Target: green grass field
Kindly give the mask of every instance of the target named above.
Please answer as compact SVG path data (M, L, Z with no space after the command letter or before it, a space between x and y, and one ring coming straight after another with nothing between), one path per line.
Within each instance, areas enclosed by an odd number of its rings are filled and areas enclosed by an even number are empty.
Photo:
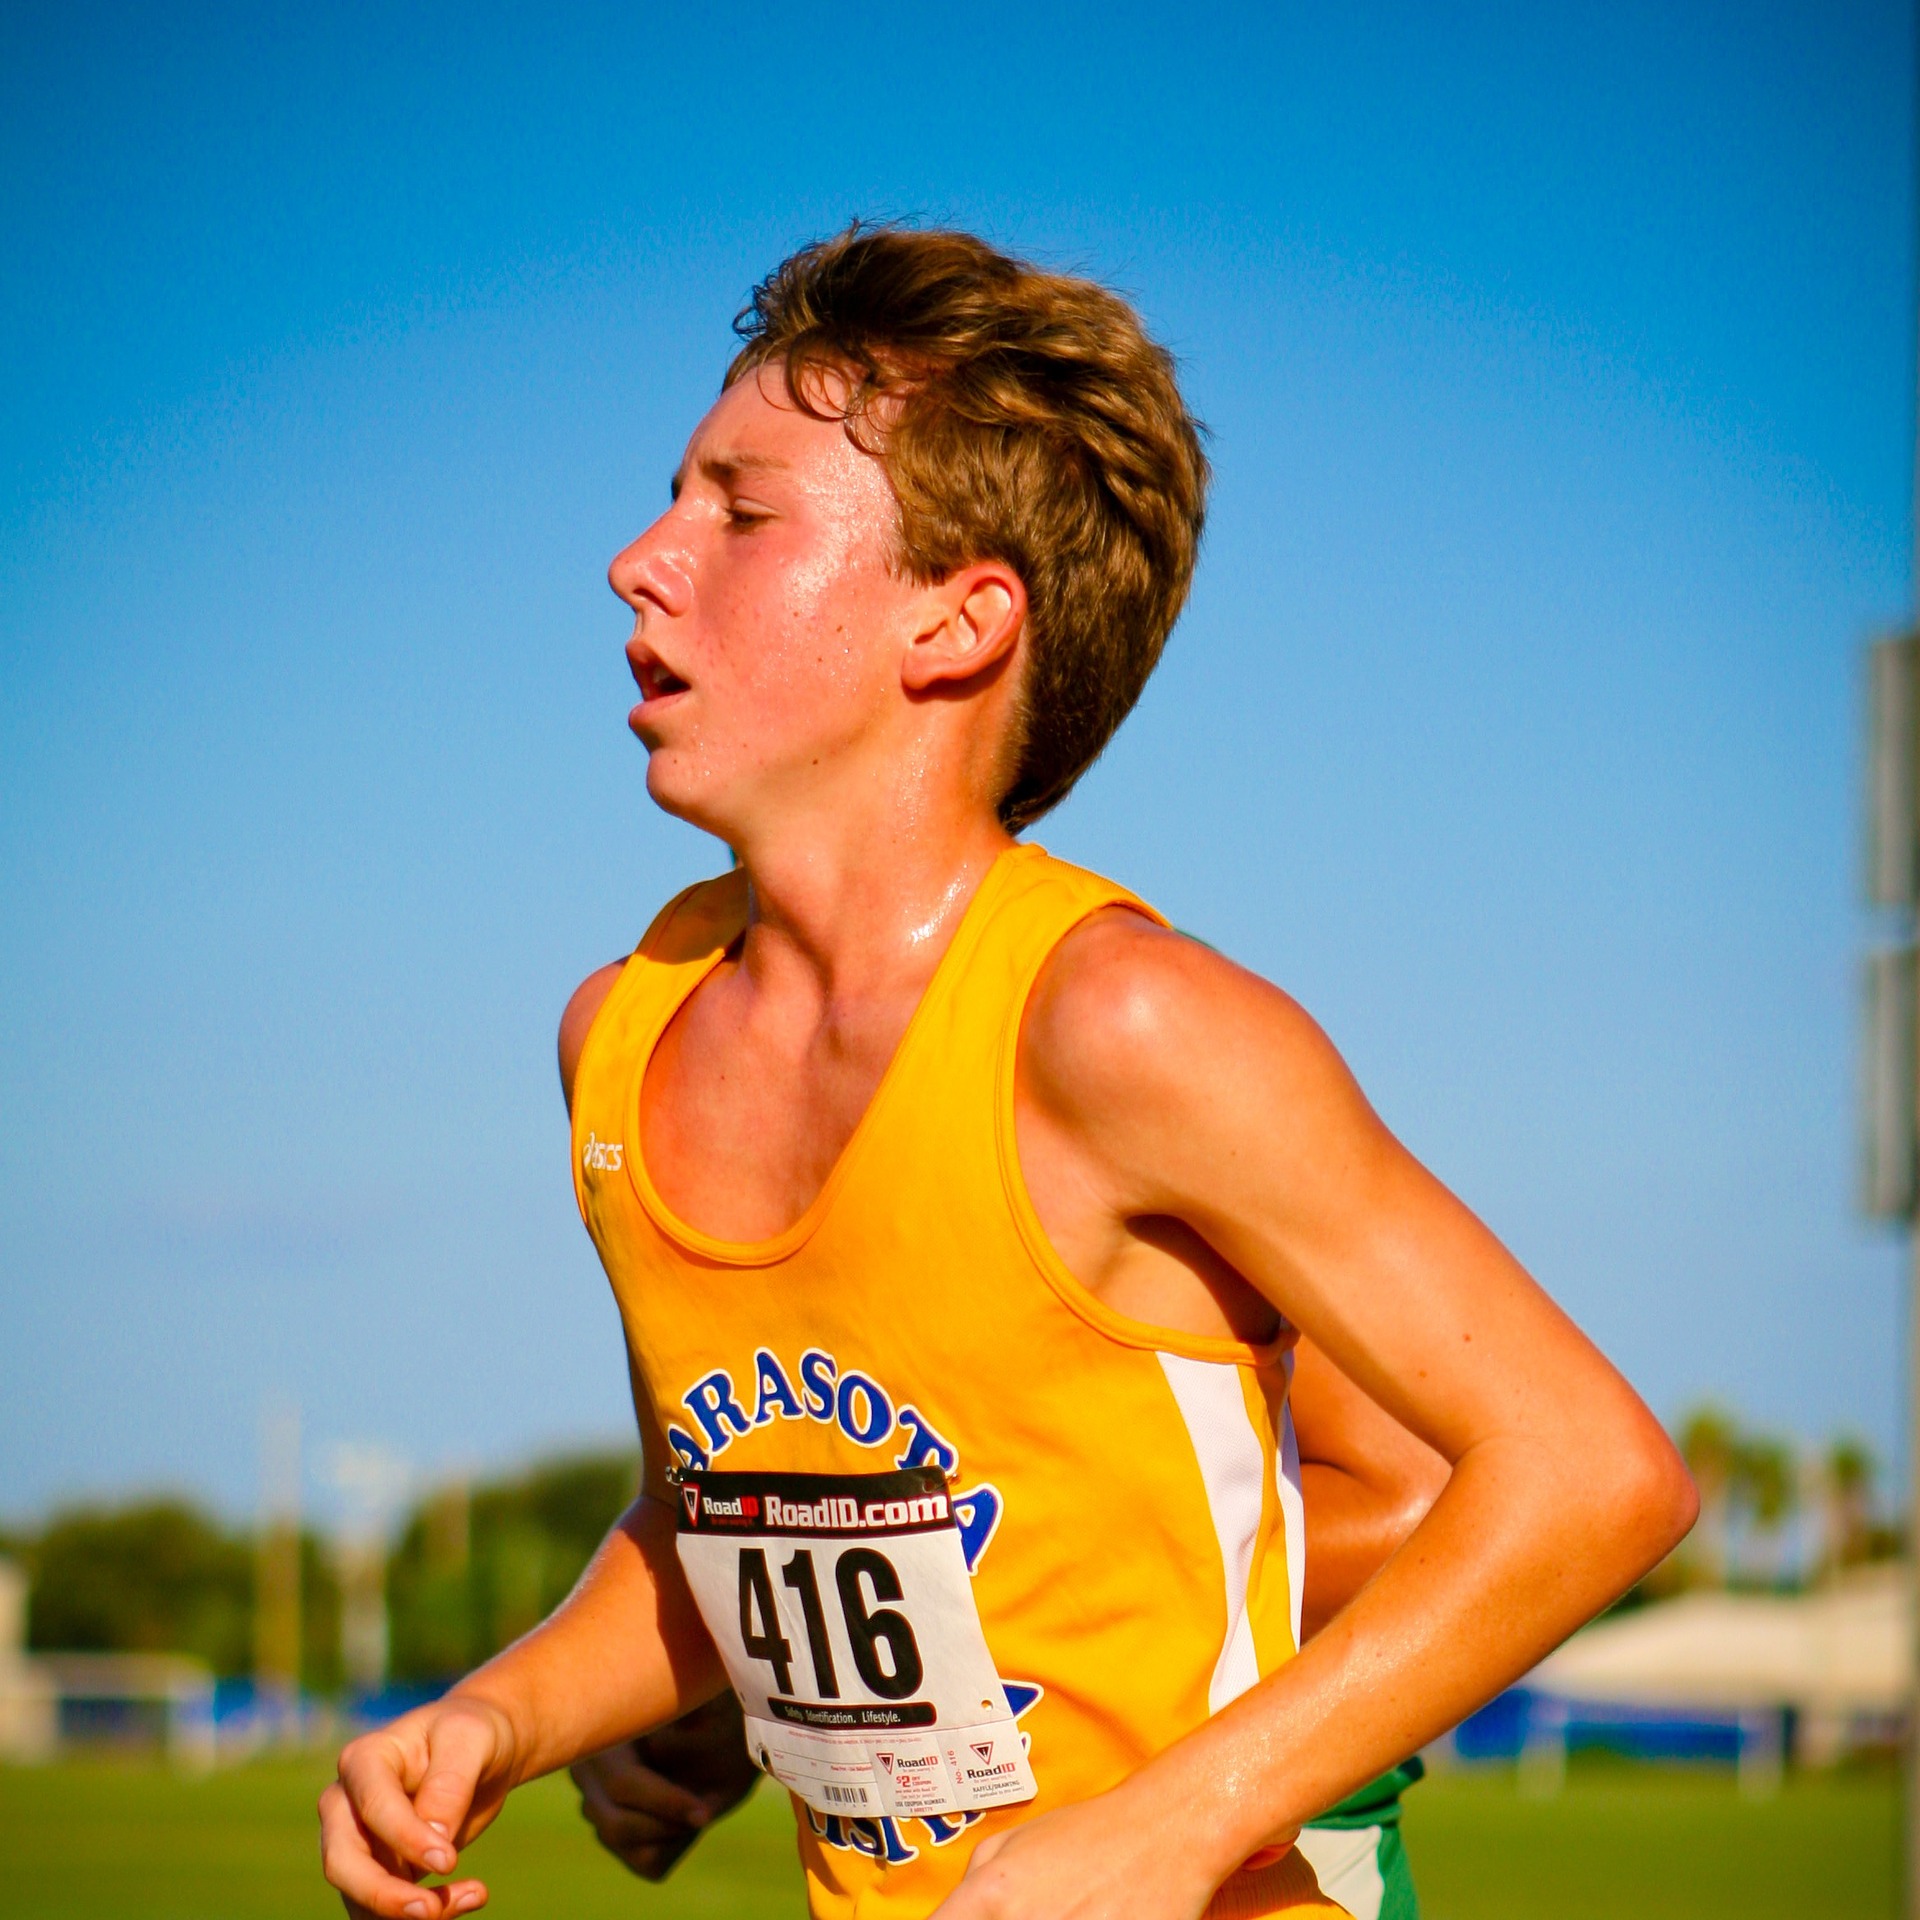
M1895 1787L1887 1774L1796 1781L1771 1801L1741 1801L1726 1777L1689 1771L1576 1766L1566 1792L1549 1802L1520 1799L1509 1776L1431 1779L1408 1798L1407 1836L1428 1920L1823 1920L1891 1914L1895 1879ZM275 1761L192 1780L147 1767L95 1764L0 1772L0 1920L286 1920L339 1913L319 1879L312 1805L326 1770L312 1761ZM645 1887L597 1852L563 1779L525 1790L469 1859L494 1890L491 1912L504 1920L613 1920L613 1916L687 1916L687 1920L790 1920L801 1910L789 1815L783 1799L766 1793L712 1833L664 1888Z

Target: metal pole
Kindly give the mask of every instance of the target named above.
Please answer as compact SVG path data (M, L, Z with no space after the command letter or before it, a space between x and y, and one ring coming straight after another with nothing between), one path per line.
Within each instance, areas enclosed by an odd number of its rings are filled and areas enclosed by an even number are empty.
M1907 1562L1911 1605L1909 1636L1913 1665L1909 1683L1904 1778L1905 1880L1903 1910L1907 1920L1920 1920L1920 1226L1910 1232L1910 1268L1908 1345L1909 1491Z
M1912 1665L1908 1693L1904 1810L1904 1912L1907 1920L1920 1920L1920 1221L1910 1228L1910 1264L1908 1350L1908 1393L1909 1493L1907 1555L1909 1594L1909 1642ZM1916 0L1910 14L1910 190L1910 285L1913 365L1915 374L1914 409L1910 422L1913 439L1910 580L1911 629L1920 633L1920 0ZM1920 1102L1920 1019L1916 1019L1916 1100Z

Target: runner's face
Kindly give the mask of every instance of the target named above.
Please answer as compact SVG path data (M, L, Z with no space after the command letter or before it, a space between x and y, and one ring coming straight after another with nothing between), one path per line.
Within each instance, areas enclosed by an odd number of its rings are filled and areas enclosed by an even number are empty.
M787 807L883 746L887 718L901 703L900 661L921 592L888 564L898 524L896 500L879 461L853 447L838 421L814 419L791 404L779 370L764 369L729 388L701 423L685 452L672 508L611 563L609 582L637 616L626 654L642 695L628 722L649 750L648 791L664 809L721 833L748 828L771 809Z

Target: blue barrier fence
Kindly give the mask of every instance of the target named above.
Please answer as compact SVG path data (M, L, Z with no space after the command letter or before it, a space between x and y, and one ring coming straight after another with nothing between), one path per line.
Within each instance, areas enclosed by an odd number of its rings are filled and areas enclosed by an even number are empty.
M1601 1751L1641 1760L1714 1762L1736 1766L1791 1751L1793 1729L1791 1709L1716 1712L1675 1710L1573 1700L1523 1687L1509 1690L1460 1725L1452 1739L1462 1761L1513 1761L1550 1743L1568 1752Z
M1463 1762L1512 1763L1548 1750L1561 1754L1603 1751L1636 1760L1720 1764L1746 1769L1774 1766L1793 1748L1792 1710L1689 1712L1573 1700L1522 1686L1508 1691L1462 1723L1452 1735L1452 1749ZM320 1705L262 1695L249 1680L225 1680L215 1687L212 1713L216 1729L230 1739L244 1734L296 1736ZM332 1703L327 1722L342 1735L382 1724L438 1696L438 1685L395 1685Z

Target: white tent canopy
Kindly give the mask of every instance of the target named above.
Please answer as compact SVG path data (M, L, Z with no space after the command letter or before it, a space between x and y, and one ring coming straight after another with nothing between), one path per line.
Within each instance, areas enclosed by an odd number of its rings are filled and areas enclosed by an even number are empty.
M1906 1568L1889 1564L1860 1570L1828 1588L1792 1596L1697 1592L1602 1620L1582 1631L1535 1670L1527 1684L1574 1700L1721 1711L1789 1707L1814 1715L1886 1715L1902 1709L1912 1683L1913 1613Z

